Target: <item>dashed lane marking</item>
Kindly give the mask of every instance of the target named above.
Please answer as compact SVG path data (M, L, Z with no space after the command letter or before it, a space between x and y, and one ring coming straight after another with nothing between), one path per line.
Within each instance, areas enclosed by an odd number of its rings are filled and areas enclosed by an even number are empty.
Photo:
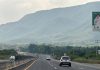
M57 69L57 67L54 67L54 69Z
M47 63L56 70L59 68L55 67L54 66L54 65L49 62Z

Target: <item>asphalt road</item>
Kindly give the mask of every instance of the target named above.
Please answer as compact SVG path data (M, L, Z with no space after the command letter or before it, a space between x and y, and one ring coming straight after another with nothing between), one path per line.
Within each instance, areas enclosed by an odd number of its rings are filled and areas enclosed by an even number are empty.
M61 67L59 65L59 61L52 59L50 61L46 60L47 56L48 55L40 55L40 56L37 61L36 61L27 69L30 70L100 70L100 68L92 65L84 64L73 62L72 63L72 67L65 66Z

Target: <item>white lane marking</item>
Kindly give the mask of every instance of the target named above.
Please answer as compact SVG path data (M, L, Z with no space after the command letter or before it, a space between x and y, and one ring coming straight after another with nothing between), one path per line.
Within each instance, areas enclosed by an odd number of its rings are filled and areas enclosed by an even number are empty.
M49 61L48 63L52 68L53 66Z
M57 67L54 67L54 69L57 69Z
M54 65L49 62L47 63L56 70L57 69L59 68L55 67L54 66Z

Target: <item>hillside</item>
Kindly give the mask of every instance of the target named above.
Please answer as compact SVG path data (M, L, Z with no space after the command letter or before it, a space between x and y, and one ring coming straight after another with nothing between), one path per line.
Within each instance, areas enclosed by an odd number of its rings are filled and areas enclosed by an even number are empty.
M13 22L3 25L0 26L0 43L15 44L20 44L35 43L39 43L55 44L59 45L64 44L62 45L70 44L77 45L90 44L96 40L96 39L100 39L99 34L100 36L99 32L93 32L92 29L92 12L96 11L100 11L100 2L91 2L93 3L89 3L82 5L75 6L63 8L58 8L49 10L45 10L39 11L38 12L29 14L24 16L23 18L16 22Z

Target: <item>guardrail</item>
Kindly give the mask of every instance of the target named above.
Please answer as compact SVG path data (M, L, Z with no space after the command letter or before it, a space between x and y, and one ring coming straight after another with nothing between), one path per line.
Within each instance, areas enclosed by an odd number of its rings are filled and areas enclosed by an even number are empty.
M5 62L1 62L0 65L0 70L12 70L10 69L15 68L19 66L20 66L29 62L37 59L37 57L33 57L35 58L30 58L29 60L29 58L24 60L20 60L13 62L9 61L11 60Z
M21 65L26 63L34 59L35 58L30 58L32 59L27 59L18 61L12 62L9 61L0 63L0 70L8 70Z
M21 69L19 70L23 70L26 66L25 64L26 64L36 59L28 59L30 60L23 61L18 63L14 66L7 69L5 70L18 70L19 67Z
M28 60L18 61L17 62L8 64L7 69L5 70L9 70L16 67L26 63L34 59L26 59Z
M16 60L15 61L11 61L9 60L4 62L0 62L0 70L9 70L13 68L17 67L26 63L32 60L34 60L38 58L38 56L25 56L21 55L23 56L16 56Z

